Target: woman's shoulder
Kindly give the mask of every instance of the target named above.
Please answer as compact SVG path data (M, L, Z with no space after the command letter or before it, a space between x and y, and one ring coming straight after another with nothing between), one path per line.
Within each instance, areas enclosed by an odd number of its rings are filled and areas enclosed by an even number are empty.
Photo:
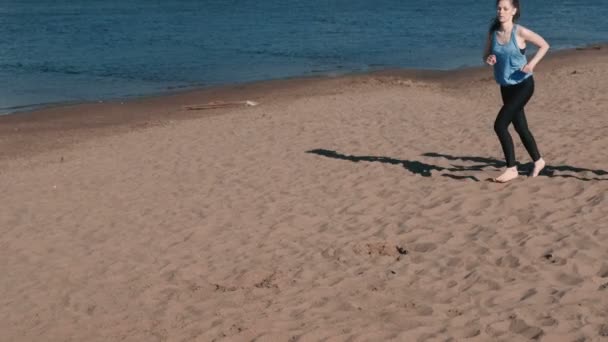
M534 39L537 35L535 32L528 28L520 25L517 25L517 36L522 38L523 39L527 40Z
M531 32L531 30L522 25L518 24L517 23L516 28L517 34L521 36L522 35L524 35L530 32Z

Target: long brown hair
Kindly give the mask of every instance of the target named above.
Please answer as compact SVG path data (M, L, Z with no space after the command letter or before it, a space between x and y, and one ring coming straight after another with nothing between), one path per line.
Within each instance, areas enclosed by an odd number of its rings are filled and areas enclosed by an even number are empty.
M521 11L520 4L519 0L510 0L514 8L518 9L517 10L513 18L513 22L516 22L520 17ZM492 33L497 30L500 26L500 22L498 19L498 17L494 17L491 24L489 29L490 33ZM496 7L500 1L501 0L497 0L496 3Z

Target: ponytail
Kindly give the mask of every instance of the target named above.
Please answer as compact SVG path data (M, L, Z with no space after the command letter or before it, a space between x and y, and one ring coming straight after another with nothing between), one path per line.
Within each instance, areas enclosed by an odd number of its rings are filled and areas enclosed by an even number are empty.
M488 32L493 33L500 28L500 22L496 16L492 21Z

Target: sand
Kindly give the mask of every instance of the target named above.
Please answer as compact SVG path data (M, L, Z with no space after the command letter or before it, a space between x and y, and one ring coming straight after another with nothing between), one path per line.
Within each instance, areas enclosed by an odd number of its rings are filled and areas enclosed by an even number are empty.
M501 99L488 67L445 72L388 71L328 78L292 79L210 89L130 101L64 106L0 117L0 341L608 341L608 151L608 50L607 46L550 54L536 70L536 93L527 108L528 123L549 166L534 180L524 175L532 164L515 133L516 151L522 175L506 185L489 182L504 166L501 148L492 128ZM253 100L260 105L190 111L182 107L212 101Z

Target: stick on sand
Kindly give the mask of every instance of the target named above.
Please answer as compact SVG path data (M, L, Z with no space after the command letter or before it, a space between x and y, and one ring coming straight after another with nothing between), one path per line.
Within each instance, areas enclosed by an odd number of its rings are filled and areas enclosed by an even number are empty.
M213 101L205 104L189 105L183 107L184 109L189 110L199 110L219 108L245 105L246 106L255 106L259 104L254 101L247 100L243 101Z

